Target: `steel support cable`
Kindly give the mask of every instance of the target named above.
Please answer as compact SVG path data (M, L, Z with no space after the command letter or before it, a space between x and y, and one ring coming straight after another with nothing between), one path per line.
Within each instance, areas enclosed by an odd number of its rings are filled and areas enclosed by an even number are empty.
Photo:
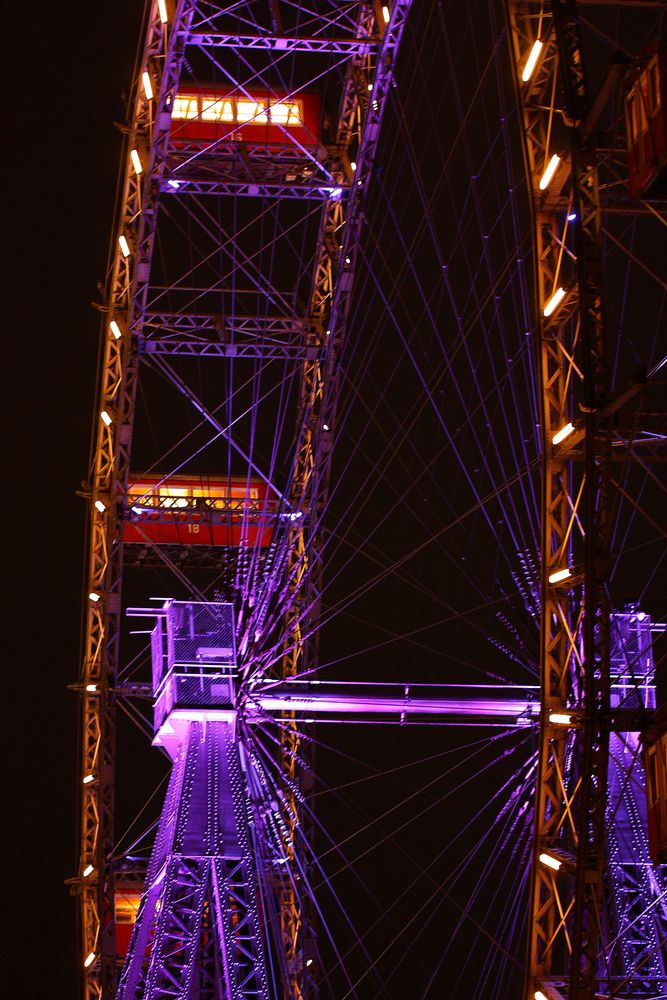
M358 403L365 407L367 414L378 430L385 438L387 445L393 447L395 457L401 460L400 443L406 439L410 431L428 404L425 398L415 404L412 415L407 419L400 420L396 418L397 428L401 433L401 440L396 443L390 440L383 424L379 423L374 410L370 410L364 403L363 395L358 387L359 379L349 383L356 396ZM500 389L511 377L511 373L507 372L499 381L498 385L488 390L487 394L480 399L476 408L468 413L469 420L482 408L484 398L488 399ZM440 455L444 453L448 445L446 444L436 453L428 464L424 466L424 471L430 471L430 466ZM453 434L454 438L464 433L466 423L459 426ZM447 503L447 495L440 492L442 488L440 484L432 480L434 486ZM382 460L378 459L375 464L378 474L382 477ZM443 367L441 375L437 377L435 385L441 384L441 379L447 372L447 368ZM373 385L373 378L363 373L363 382L369 382ZM399 371L401 362L399 358L394 371ZM389 385L394 373L385 382L385 386ZM357 491L358 495L365 491L365 486ZM371 479L368 475L366 483Z
M159 823L159 819L152 821L148 829L137 838L133 842L127 849L121 850L123 842L130 834L144 812L150 805L153 800L168 781L170 773L166 772L165 773L133 819L129 823L125 830L116 841L112 855L112 859L122 859L142 841L152 830Z
M510 948L515 938L513 933L526 891L527 873L525 866L517 863L513 880L508 887L500 880L491 895L485 898L485 907L488 912L497 900L498 894L502 892L506 900L504 909L505 919L513 921L510 930L501 935L503 915L497 918L498 931L495 936L503 949L500 955L494 955L494 960L510 961ZM421 994L422 1000L426 997L466 922L471 917L472 907L482 891L490 874L488 870L479 876L467 902L459 915L455 928L448 936L445 946L432 973L425 991ZM459 975L452 987L454 996L467 969L475 954L472 948L465 948L463 961L459 961ZM434 918L443 901L438 901L427 917L427 923ZM492 976L493 960L488 960L485 964L485 976ZM524 841L528 842L529 825L525 823L523 833ZM516 970L518 962L515 958L511 963ZM509 814L506 826L512 824L512 818ZM485 983L481 982L478 988L483 991ZM494 987L498 988L499 982L496 977ZM478 933L477 942L482 938ZM404 961L405 955L398 962Z
M494 760L487 763L477 771L468 775L456 785L450 788L441 798L431 802L388 834L384 838L392 838L416 820L429 813L449 797L464 788L483 773L496 765L499 760ZM417 796L457 770L457 765L439 775L426 785L376 817L365 827L358 830L339 841L337 846L341 847L389 816ZM516 727L512 727L489 737L485 744L466 761L462 761L460 766L467 766L471 759L509 735L516 736ZM445 850L451 847L473 822L481 816L483 810L479 810L456 834L454 838L429 863L429 867L440 859ZM380 840L352 859L350 865L356 864L379 846ZM505 759L520 750L520 744L529 738L525 735L517 745L503 751L500 759ZM510 779L486 802L487 806L497 798L507 787ZM341 868L334 872L332 878L341 873L345 869ZM403 896L399 896L392 904L393 908ZM326 851L320 858L325 858L332 851ZM448 879L454 877L454 873L450 873Z
M318 672L355 658L360 657L396 642L403 641L420 652L428 654L435 659L440 658L451 661L458 666L463 666L471 670L484 672L488 677L495 677L491 672L459 655L450 654L444 649L420 642L413 638L413 632L395 632L373 621L365 619L348 611L340 612L344 617L363 625L366 630L370 631L374 629L385 634L387 638L378 640L374 644L362 647L348 654L341 655L320 664ZM476 610L497 609L498 605L513 596L520 596L517 591L515 594L504 595L500 598L490 599ZM467 617L468 611L456 612L451 608L452 614L445 620L447 623ZM442 624L443 619L430 625L417 627L418 632L428 631L431 627L435 628ZM487 634L471 620L470 624L485 638ZM446 607L446 602L440 601L441 606Z
M624 485L612 477L612 482L620 495L627 503L629 510L624 510L625 517L618 515L614 529L611 533L609 548L612 564L609 571L609 579L612 583L620 570L622 557L627 554L629 549L628 542L638 514L654 528L659 536L664 534L662 526L642 507L641 502L648 488L650 478L657 482L656 478L645 469L643 461L637 455L637 462L629 462L625 472ZM630 473L633 468L643 468L644 476L639 487L630 492ZM658 482L661 492L665 492L663 488ZM618 502L619 511L623 506ZM622 535L619 543L618 535Z
M208 423L212 421L202 414L200 421L151 463L146 472L152 472L157 468L162 469L165 461L170 455L184 444L186 440ZM169 478L177 473L191 460L196 457L220 437L219 432L189 454L186 459L181 459L175 467L171 467L167 473L163 473L162 478L157 486L163 485ZM241 393L253 383L254 374L226 396L222 403L210 410L206 410L210 417L215 419L218 412L224 408L230 409L235 396ZM279 390L282 392L284 387L293 377L293 373L286 371L279 383L268 392L266 397ZM250 409L243 411L235 418L228 421L223 436L228 435L234 425L248 415ZM169 381L164 371L157 367L155 368ZM280 495L271 481L271 488Z
M495 268L491 261L487 236L490 227L485 225L478 187L476 182L477 174L474 167L468 132L464 131L462 135L462 143L468 172L473 180L471 187L477 220L480 232L483 236L482 242L483 256L485 261L489 283L493 288ZM441 34L444 38L448 59L448 64L453 65L453 55L441 3L437 7L440 15ZM463 118L463 109L461 100L459 83L456 74L452 73L450 77L459 118ZM477 315L481 314L481 308L478 290L478 282L474 280L470 282L471 293L477 303ZM497 300L494 295L494 313L502 337L504 327ZM503 396L499 392L499 400L505 426L512 426L504 407ZM482 394L478 383L476 370L468 353L468 344L466 339L465 344L478 394ZM515 460L514 464L518 465L514 448L515 440L514 436L510 435L510 446L512 455ZM501 110L506 117L507 110L502 99L503 90L499 87L499 93L501 97ZM528 463L529 457L522 436L524 463ZM514 412L520 412L516 395L513 390ZM499 462L501 470L505 469L499 452L496 448L496 456ZM497 33L498 47L505 34L504 30ZM468 256L465 241L462 241L462 249L467 261ZM453 300L448 274L446 280L450 297ZM512 189L514 185L512 174L508 172L508 179ZM499 183L495 171L492 176L497 188ZM518 227L515 231L517 243L520 239ZM424 199L424 193L421 185L419 185L420 196ZM488 443L495 442L495 435L491 435ZM490 144L487 156L492 156L492 148ZM510 353L508 348L504 347L505 356ZM525 498L526 506L529 511L532 509ZM494 65L497 69L498 60L494 57ZM510 204L514 206L516 201L511 197ZM507 152L508 145L506 140L503 145ZM538 508L534 497L535 510ZM482 103L482 113L486 106ZM414 158L414 149L410 153ZM474 48L477 55L477 44ZM522 291L525 284L522 280ZM403 117L405 113L403 108Z
M348 507L348 511L354 510L355 517L358 517L362 509L370 500L372 491L368 489L369 482L377 482L382 476L383 461L381 456L374 465L369 465L369 472L365 481L359 486L356 496L362 496L363 500L359 504L354 497ZM406 421L401 422L402 440L406 440L411 426L418 417L418 412L410 422ZM328 529L328 536L337 543L332 552L335 553L346 536L338 536L335 530ZM429 464L424 465L419 477L430 471L430 466L447 447L444 447L436 454ZM386 437L387 445L392 447L394 452L400 459L400 442L396 443ZM474 579L467 573L465 569L459 566L457 570L470 582L472 586L476 586ZM346 535L348 534L352 524L346 523ZM399 501L404 502L405 498L397 494ZM341 522L345 519L345 513L340 515ZM449 554L449 549L443 549L444 554ZM422 403L419 407L420 411L426 403ZM335 487L332 491L332 499L335 493ZM374 420L373 413L368 414ZM370 539L364 538L366 544Z
M391 834L386 836L379 842L380 844L389 843L393 844L399 852L405 856L410 863L418 869L420 875L425 876L438 890L442 890L443 884L436 881L427 870L423 869L415 858L407 853L401 843L395 840ZM329 835L306 802L302 806L308 811L312 820L329 840L331 840ZM335 874L353 866L354 862L349 862L342 853L338 844L334 844L327 853L334 851L341 854L343 859L346 863L343 869L339 869ZM403 933L405 927L402 923L400 929L396 928L392 920L392 927L396 930L396 934L392 942L393 944ZM322 854L317 856L318 866L323 874L321 867ZM330 879L326 876L325 884L332 890ZM357 875L360 884L368 891L364 881ZM358 937L359 944L363 945L363 937ZM310 891L317 891L318 887L314 886ZM349 950L342 958L346 958L350 954ZM310 850L310 845L306 842L305 846ZM372 899L377 903L375 897L371 895ZM385 908L385 919L388 914ZM268 756L268 760L272 761L272 757ZM429 919L435 914L434 910ZM370 962L370 957L366 954L367 958ZM376 925L374 923L370 930ZM367 936L368 932L363 936Z
M189 199L196 204L210 224L218 225L225 240L222 244L218 242L219 236L205 228L203 219L199 219L190 211L189 217L196 220L200 228L214 244L213 248L206 256L181 273L180 282L192 276L201 268L213 261L223 252L230 258L230 274L235 274L240 269L255 288L258 294L267 298L276 308L280 307L285 316L290 316L292 312L291 305L278 290L271 285L269 280L265 281L262 270L254 261L272 241L252 253L241 253L238 244L238 238L246 229L250 232L261 218L274 212L273 206L269 206L261 212L259 217L246 225L240 233L232 235L215 220L210 215L195 196L189 195ZM150 307L154 312L157 306L164 297L179 286L173 283L151 299ZM206 288L205 293L221 290L225 275L219 275L213 284ZM165 209L165 214L181 233L184 238L188 238L188 233L177 225L174 213ZM200 292L189 300L185 308L195 308L198 300L203 297L204 292ZM291 225L287 232L300 229L303 220L299 219ZM306 219L316 214L317 208L306 213ZM243 258L239 262L239 255Z
M464 862L461 862L457 867L443 882L436 884L436 888L415 911L407 922L403 925L402 932L403 935L409 926L419 917L426 907L430 905L437 895L442 895L461 912L465 912L465 907L458 903L446 888L451 880L460 870ZM520 969L520 963L507 950L497 938L493 935L471 915L467 914L468 917L484 937L492 943L513 963ZM376 964L395 942L391 942L375 960ZM478 851L479 844L475 843L471 849L470 855L474 855ZM498 790L488 802L494 801L506 786ZM429 863L429 868L439 858L446 848ZM396 905L405 893L402 893L392 905ZM460 831L455 840L466 830L469 824ZM375 925L371 925L366 933L370 932ZM490 835L488 830L483 839ZM356 986L362 980L358 980ZM452 842L447 846L451 847Z
M215 418L215 411L228 404L226 400L222 403L211 413L189 389L167 361L160 356L151 356L151 363L192 405L200 413L203 422L210 424L217 433L196 451L180 462L168 475L173 475L177 472L190 460L217 439L222 438L236 451L258 477L272 490L280 496L275 484L269 480L261 467L254 462L251 457L233 438L231 434L232 427L249 414L253 413L255 408L251 407L235 417L230 425L224 426ZM278 391L279 386L272 385L266 392L264 399ZM163 481L168 479L166 474Z
M415 635L428 631L433 628L439 628L458 620L473 621L468 617L475 613L506 603L507 597L517 595L504 595L498 598L488 600L483 604L454 613L426 625L418 626L405 633L390 638L365 647L360 650L324 663L318 668L318 672L351 659L383 648L397 640L408 640ZM296 676L306 677L314 672L311 670L306 670ZM449 657L459 665L463 662L459 657ZM471 663L465 664L477 670L484 669ZM530 667L525 667L533 677L534 674ZM493 677L497 676L487 671L488 675ZM486 633L480 633L485 637Z
M510 735L516 735L517 729L504 727L503 732L490 737L486 737L481 740L476 740L463 746L464 750L473 747L477 747L480 749L472 756L475 756L483 750L488 750L490 744ZM321 861L329 854L339 851L343 844L360 833L370 831L377 821L378 817L371 818L366 826L361 828L345 840L335 842L330 850L323 855L319 855ZM461 767L465 767L467 762L463 760L459 760L458 764L448 770L444 775L440 775L426 786L422 786L414 793L423 795L430 786L455 771ZM387 833L382 841L376 842L374 848L381 844L390 842L405 854L404 850L400 845L398 841L394 841L394 833ZM466 778L461 785L447 793L448 796L452 791L460 790L469 781L478 776L480 772L479 771ZM444 800L444 797L437 798L431 797L433 806L441 805ZM383 815L388 815L396 809L404 805L407 800L403 799L387 813ZM504 751L500 759L506 758L509 754L514 752L518 748L514 747ZM265 726L262 730L264 736L274 742L275 740L268 731ZM339 754L342 752L335 748L331 747L327 744L321 744L327 749L331 750L335 753ZM346 860L346 867L352 867L360 858L356 858L352 861ZM406 853L406 857L410 859L412 863L419 867L419 862ZM429 865L426 869L422 868L420 870L422 874L428 874L428 869ZM346 801L339 793L337 797L342 802ZM492 761L486 767L491 767L498 761ZM479 817L482 813L478 812L473 818L473 820ZM279 726L279 720L270 720ZM342 872L346 868L341 868L335 874ZM433 885L437 885L436 881L431 879ZM529 738L524 735L523 740ZM427 806L425 812L431 808ZM529 766L531 761L528 761ZM384 818L382 816L378 819Z
M299 876L310 889L310 893L320 921L326 932L333 951L343 972L348 985L352 991L352 995L356 996L352 982L343 964L343 960L333 935L319 903L316 891L312 884L308 875L308 863L300 863L298 852L292 851L291 862L297 867ZM324 882L355 937L362 942L346 910L342 904L329 879L325 877ZM294 833L297 837L301 836L305 850L310 854L310 862L321 871L321 864L319 856L315 855L311 845L305 838L300 824L295 824ZM278 772L278 778L285 779L280 763L267 756L266 760L267 764L273 764ZM276 792L282 789L277 780L273 778L270 772L265 768L264 772ZM366 959L370 962L370 956L362 944ZM304 803L299 801L299 807L303 808ZM379 986L384 985L378 980Z
M452 434L448 427L443 422L437 406L432 398L424 379L421 369L415 358L414 353L410 348L408 343L400 328L396 328L399 336L417 374L421 381L426 394L431 401L434 413L444 432L449 445L452 449L457 459L459 465L464 473L474 495L478 496L477 490L468 471L465 463L454 443ZM493 528L487 517L489 527L493 532ZM478 445L481 454L483 454L479 440ZM453 374L450 368L450 374Z
M182 206L190 221L194 221L213 244L213 249L199 257L195 263L181 273L180 277L151 300L150 307L154 312L161 299L174 290L179 290L183 282L208 264L216 276L216 281L193 297L183 306L181 311L192 310L203 295L220 289L225 275L218 276L218 270L212 263L223 253L230 261L230 274L235 283L237 270L242 271L260 295L267 295L267 289L272 289L272 293L280 302L273 305L281 304L285 315L291 315L290 303L272 286L269 279L265 283L262 269L254 262L273 241L267 243L251 254L243 254L243 262L238 261L238 240L245 232L252 233L259 221L268 216L275 216L275 208L270 204L233 236L203 206L202 200L188 194ZM164 215L192 248L192 237L178 220L174 211L164 207ZM225 238L223 242L219 241L219 234L205 224L205 219L210 226L219 228ZM185 208L188 203L195 205L202 214L198 217L192 209ZM316 213L314 209L306 214L305 219ZM299 228L302 219L289 228Z
M411 864L416 864L419 868L419 865L411 855L407 854L405 850L399 842L395 842L391 834L384 837L380 843L390 842L395 845L398 850L407 857ZM443 884L436 881L429 875L428 870L422 870L421 874L427 876L432 884L436 886L437 891L442 890ZM345 868L339 870L331 877L334 878L338 874L347 868L351 867L356 862L346 862ZM330 878L325 876L325 880L321 885L327 885L333 893L333 890ZM320 868L322 874L325 875L321 868L322 855L321 854L317 856L317 867ZM329 854L333 850L340 854L340 845L334 845L334 847L330 849ZM313 813L313 820L321 829L321 825ZM374 924L365 932L364 937L377 925ZM357 935L359 943L362 944L363 939ZM317 891L318 886L313 886L311 891ZM344 960L351 952L348 951L343 957ZM306 842L305 843L306 848L310 850L310 845ZM303 805L310 813L311 811L306 804ZM402 925L402 929L400 933L404 930L404 925ZM367 959L370 960L370 956L366 955ZM363 880L361 880L361 884L364 885ZM398 933L394 941L399 936ZM393 908L394 904L392 904L392 910ZM386 910L385 912L385 918L386 916Z
M417 545L406 554L395 560L389 567L373 577L365 584L356 588L352 593L329 609L329 614L318 623L320 628L334 617L339 612L345 609L376 584L430 545L437 538L443 536L446 532L459 525L475 512L483 508L484 503L495 497L500 490L510 488L518 479L532 471L528 469L512 477L507 483L484 498L481 503L475 504L437 532L434 536Z
M479 409L483 410L486 399L491 397L495 393L500 399L500 388L501 382L491 390L490 388L486 394L480 391L476 398L476 407L473 413ZM446 374L458 384L450 357L445 356L443 363L442 372L443 378ZM484 456L484 452L479 441L477 441L479 449L483 461L487 466L487 470L491 479L495 478L492 474ZM457 351L462 349L462 344L468 337L462 336L456 349ZM468 426L467 424L463 424L452 437L453 441L458 433L462 431L464 426ZM431 400L434 407L438 407L429 391L428 396ZM507 372L506 378L511 379L511 373ZM408 436L405 431L403 436ZM525 350L522 346L521 350Z
M448 356L448 352L444 349L444 344L440 343L440 347L447 365L448 371L453 380L459 396L461 404L465 407L465 401L462 394L458 380L456 378ZM468 425L474 437L479 453L482 458L483 463L486 467L489 478L493 481L494 477L486 460L484 450L482 446L481 440L474 428ZM457 458L461 469L468 480L469 484L475 495L477 495L476 489L470 476L465 462L456 450ZM420 378L422 377L420 368L413 353L409 351L406 344L406 350L411 361ZM437 417L440 418L439 409L428 390L426 384L423 385L432 402ZM527 543L525 538L521 544L516 538L515 543L517 548L526 547ZM512 519L509 517L508 513L503 510L505 520L508 525L512 523ZM477 381L474 372L474 366L468 357L470 370L473 372L473 381ZM436 252L441 260L443 255L439 246L436 246ZM463 339L464 350L467 341ZM445 282L447 285L447 278L445 275ZM478 399L481 395L481 391L479 391ZM474 287L474 280L472 283ZM489 527L491 527L490 520Z

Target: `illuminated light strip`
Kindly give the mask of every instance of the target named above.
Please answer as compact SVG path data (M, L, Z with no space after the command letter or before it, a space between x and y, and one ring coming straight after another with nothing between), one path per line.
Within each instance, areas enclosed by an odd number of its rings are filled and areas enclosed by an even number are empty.
M97 603L100 599L100 595L93 591L89 593L89 598L93 603Z
M90 952L84 962L84 967L89 968L94 962L96 957L94 952Z
M96 508L100 513L104 513L106 510L106 506L100 499L96 500L94 505Z
M142 73L142 79L146 98L149 102L154 97L150 75L147 70Z
M557 445L559 444L574 431L574 425L570 422L569 422L556 433L552 439L552 444Z
M389 23L390 17L390 12L389 7L385 5L385 6L382 7L382 15L384 20L386 24Z
M553 712L549 714L549 722L553 724L570 725L572 721L572 717L570 714Z
M562 862L556 858L546 853L539 854L539 861L548 867L554 870L554 871L558 871L561 867Z
M168 21L168 17L165 0L158 0L158 8L160 20L162 24L166 24Z
M539 990L535 992L534 996L534 1000L548 1000L548 998L544 993Z
M135 172L138 175L142 173L143 169L139 155L138 151L135 149L133 149L130 154L130 155Z
M540 190L545 190L548 186L552 179L560 162L561 158L558 154L553 154L540 180L539 185Z
M537 38L532 48L522 73L522 78L523 82L528 82L534 70L544 44Z
M83 777L82 782L84 784L88 784L92 783L94 779L94 775L92 774L88 774Z
M554 584L566 579L571 576L571 572L569 568L565 568L555 572L548 577L548 583Z
M101 419L106 426L110 426L112 423L112 418L106 410L102 410L100 414Z
M122 335L121 330L116 320L115 319L110 321L109 328L115 339L120 339Z
M128 243L126 238L124 234L119 235L119 245L122 253L125 258L128 258L130 255L130 251Z
M565 290L560 286L547 301L544 307L543 313L546 318L554 312L565 296Z
M87 877L94 872L94 866L90 864L88 865L87 865L82 874L85 879Z

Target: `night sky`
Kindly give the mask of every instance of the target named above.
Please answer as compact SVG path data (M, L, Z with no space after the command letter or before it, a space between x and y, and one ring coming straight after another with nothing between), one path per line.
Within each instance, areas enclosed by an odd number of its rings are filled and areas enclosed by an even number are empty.
M78 679L85 519L85 503L75 494L88 474L91 418L96 389L99 315L89 304L100 299L96 283L104 280L122 136L112 122L125 120L122 93L129 83L143 4L127 1L109 4L43 5L31 12L17 11L5 45L10 61L6 82L13 96L6 102L11 127L6 136L5 263L6 343L10 350L3 394L6 436L4 469L6 494L21 513L22 527L7 527L10 558L5 561L4 598L10 651L6 663L4 755L9 764L9 784L5 786L3 818L10 886L5 891L7 986L17 973L10 996L69 998L75 994L76 931L75 907L63 882L77 870L78 740L77 696L65 687Z

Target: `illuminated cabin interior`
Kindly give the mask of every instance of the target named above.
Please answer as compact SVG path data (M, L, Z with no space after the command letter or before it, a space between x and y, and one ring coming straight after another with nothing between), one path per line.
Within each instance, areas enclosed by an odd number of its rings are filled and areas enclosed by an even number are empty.
M254 100L241 96L224 96L212 94L181 93L174 98L172 112L172 120L197 120L203 122L216 122L234 125L241 125L250 123L254 125L277 125L292 128L303 128L303 102L297 98L281 99L273 103L267 98Z
M130 499L135 503L140 503L142 508L159 507L163 509L191 508L193 499L205 499L212 509L229 507L229 500L256 501L260 498L257 484L248 484L245 480L241 483L226 482L222 483L191 484L167 482L159 484L147 481L138 481L131 484L128 491Z

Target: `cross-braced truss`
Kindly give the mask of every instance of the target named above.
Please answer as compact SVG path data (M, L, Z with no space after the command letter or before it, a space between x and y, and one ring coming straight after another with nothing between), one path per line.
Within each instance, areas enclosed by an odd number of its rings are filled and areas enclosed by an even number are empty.
M83 701L84 734L82 848L82 943L86 973L86 997L112 996L115 978L113 851L114 743L125 519L146 536L145 550L188 586L178 553L154 544L142 525L142 512L128 488L138 372L149 364L199 412L240 462L245 475L263 480L271 492L269 520L279 521L271 551L271 583L256 602L251 591L263 553L235 561L228 578L246 599L245 642L269 619L274 630L283 619L285 654L278 673L293 674L303 654L302 619L307 607L312 617L319 559L317 544L329 473L328 432L335 418L337 357L344 341L365 195L370 184L379 129L409 3L399 0L389 14L373 3L317 4L280 10L278 4L215 4L183 1L151 4L147 39L140 61L127 145L119 225L107 309L99 431L91 496L92 540ZM266 393L295 395L296 444L292 447L287 426L285 440L263 468L236 441L245 436L209 410L188 381L167 362L182 357L254 364L244 383L259 386L263 367L284 364L283 375ZM180 89L215 85L218 93L234 93L252 103L260 90L265 102L281 107L315 91L326 95L329 130L314 136L312 121L304 138L279 124L269 139L246 133L189 136L181 140L173 115ZM282 988L286 996L300 997L303 986L303 917L289 880L283 880L282 935L286 973ZM172 874L176 900L182 880L192 882L191 944L205 919L202 901L215 881L215 866L180 863ZM288 723L283 729L283 761L289 783L296 781L297 731ZM297 805L293 795L283 809L288 843L293 836ZM208 512L211 523L235 517L231 509ZM232 235L226 219L246 213ZM266 220L271 220L271 236L257 238ZM136 988L138 958L127 974ZM152 524L160 518L160 505L149 511ZM184 230L190 233L183 253Z
M612 736L610 608L608 586L611 513L614 497L613 458L633 459L637 422L630 433L615 426L613 415L639 387L622 392L610 385L605 339L602 278L602 233L605 207L600 195L601 173L609 189L610 161L597 151L595 128L610 87L595 101L588 90L577 3L564 0L548 4L509 1L508 8L524 133L526 170L531 189L534 233L535 279L540 343L543 457L541 623L542 715L532 872L530 934L525 996L586 998L622 988L624 996L652 996L663 978L650 983L636 949L613 944L613 925L622 938L625 930L609 916L610 902L632 892L616 864L611 877L607 869L608 841L607 788L618 783L618 732ZM612 851L618 847L612 827L609 837ZM651 905L644 894L636 905Z

